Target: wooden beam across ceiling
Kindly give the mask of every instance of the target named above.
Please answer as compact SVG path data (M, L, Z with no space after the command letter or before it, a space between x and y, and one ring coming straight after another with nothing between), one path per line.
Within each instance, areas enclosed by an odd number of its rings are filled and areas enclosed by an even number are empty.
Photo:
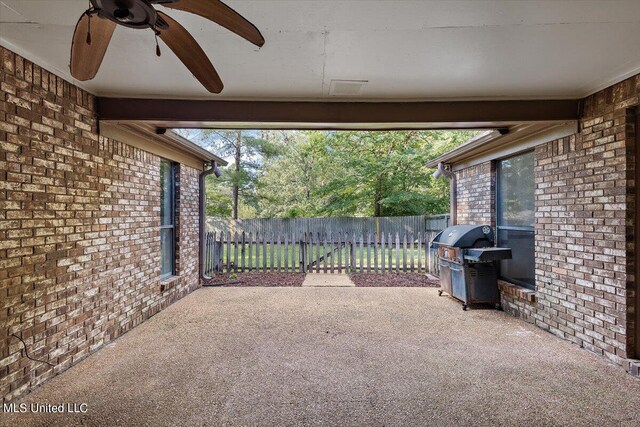
M563 122L578 119L580 100L463 101L429 102L288 102L266 101L229 101L115 98L102 97L97 100L99 120L121 122L145 122L159 127L176 128L198 127L203 128L245 127L289 129L398 129L423 128L494 128L521 123L544 122Z

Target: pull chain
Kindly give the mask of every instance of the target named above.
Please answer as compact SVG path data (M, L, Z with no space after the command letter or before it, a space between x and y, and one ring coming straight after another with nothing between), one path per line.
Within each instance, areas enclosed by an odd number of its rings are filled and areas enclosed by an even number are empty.
M88 28L87 32L86 43L89 45L91 45L91 14L87 14L88 18Z
M159 58L161 55L161 53L160 48L158 42L158 33L156 30L155 34L156 50L156 54Z

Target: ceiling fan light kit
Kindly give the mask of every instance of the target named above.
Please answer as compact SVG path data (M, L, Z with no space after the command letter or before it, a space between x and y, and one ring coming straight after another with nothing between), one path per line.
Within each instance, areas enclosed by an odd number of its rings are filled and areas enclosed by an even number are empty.
M72 76L81 81L91 80L95 77L101 64L116 26L120 25L135 29L151 29L173 52L207 90L213 93L221 93L223 84L217 72L200 46L186 29L168 15L156 10L153 5L159 4L167 8L193 13L215 22L260 47L264 44L264 38L255 26L227 5L218 0L90 0L91 7L82 14L75 28L72 42L70 68ZM160 57L160 50L156 41L156 54Z

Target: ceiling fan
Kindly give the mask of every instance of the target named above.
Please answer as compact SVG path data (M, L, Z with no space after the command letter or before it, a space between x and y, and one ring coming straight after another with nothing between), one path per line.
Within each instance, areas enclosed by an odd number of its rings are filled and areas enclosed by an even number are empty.
M72 41L70 67L72 76L81 81L94 79L101 64L117 24L136 29L151 29L156 35L156 54L160 57L160 49L157 43L157 36L164 42L207 90L213 93L221 93L223 84L217 72L200 46L186 29L166 14L153 8L153 4L159 4L167 8L189 12L203 17L215 22L260 47L264 44L264 39L259 30L251 23L231 8L219 0L90 0L91 7L83 13L76 25Z

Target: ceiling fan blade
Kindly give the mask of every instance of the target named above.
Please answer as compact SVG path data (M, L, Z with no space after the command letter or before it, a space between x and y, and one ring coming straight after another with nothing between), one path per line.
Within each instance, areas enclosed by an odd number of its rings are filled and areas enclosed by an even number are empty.
M169 3L160 3L165 7L188 12L199 15L213 21L260 47L263 46L265 41L259 30L250 22L234 10L219 0L178 0L180 1Z
M162 12L158 12L159 17L165 21L168 25L168 29L160 29L159 36L207 90L213 93L220 93L223 88L223 84L218 74L203 50L189 32L177 22Z
M95 77L102 62L116 26L116 24L110 20L101 18L95 15L91 17L85 13L80 18L75 28L72 41L70 67L71 73L74 78L81 81L91 80ZM90 33L90 39L87 38Z

